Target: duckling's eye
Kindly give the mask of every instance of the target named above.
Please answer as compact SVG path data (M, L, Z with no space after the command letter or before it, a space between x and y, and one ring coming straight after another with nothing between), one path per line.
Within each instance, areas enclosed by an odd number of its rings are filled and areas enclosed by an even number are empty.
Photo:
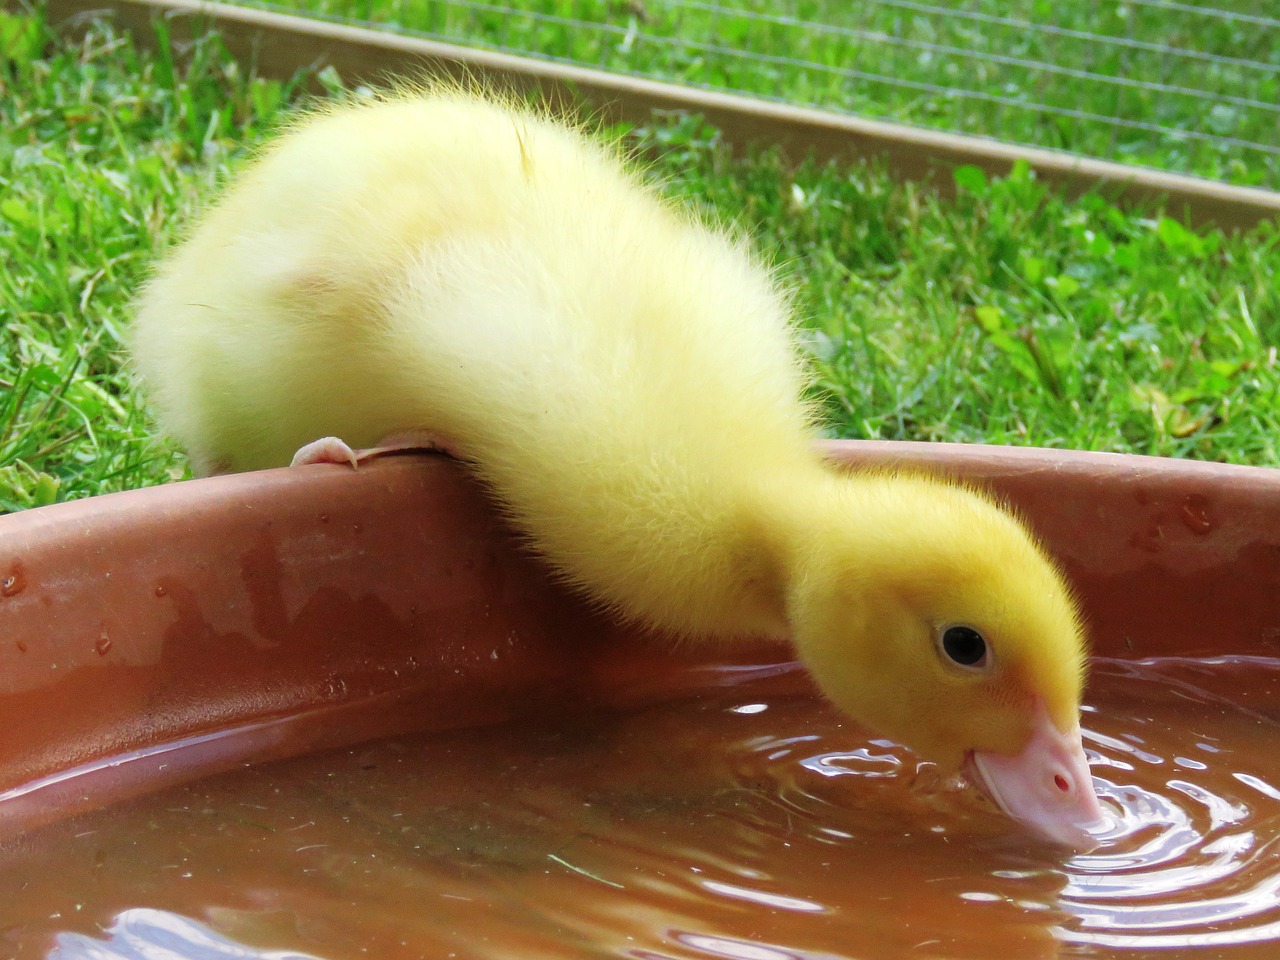
M941 635L941 648L948 658L957 665L968 668L981 669L986 665L988 654L986 641L979 632L970 627L960 625L948 627Z

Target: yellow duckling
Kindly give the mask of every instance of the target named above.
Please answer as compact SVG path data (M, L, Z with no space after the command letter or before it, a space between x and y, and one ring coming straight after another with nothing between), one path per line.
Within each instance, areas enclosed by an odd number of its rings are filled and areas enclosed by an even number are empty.
M1006 811L1052 839L1076 844L1101 814L1081 745L1078 720L1084 662L1081 623L1062 577L1017 520L975 491L937 479L888 473L838 475L815 454L787 303L770 274L742 243L666 202L625 168L615 149L536 112L452 89L332 108L302 119L249 168L159 270L142 295L133 335L134 355L165 425L204 469L246 470L288 464L298 447L323 436L369 447L390 436L423 431L469 462L538 552L585 593L634 618L686 635L789 636L825 694L858 721L952 770L964 766ZM346 459L350 448L329 438L301 459Z

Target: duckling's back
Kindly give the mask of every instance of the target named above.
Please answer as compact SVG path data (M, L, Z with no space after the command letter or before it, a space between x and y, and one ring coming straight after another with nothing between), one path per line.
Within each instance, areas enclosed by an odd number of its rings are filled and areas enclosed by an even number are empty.
M730 490L758 465L807 458L807 418L785 305L770 276L739 243L671 206L626 170L613 149L544 116L455 91L339 108L304 119L251 166L161 268L143 294L133 336L135 358L165 425L203 465L238 470L286 464L297 447L326 434L366 447L399 430L434 432L475 465L534 541L576 579L594 584L574 567L609 561L580 555L587 540L620 562L657 536L706 560L721 513L736 509ZM691 528L705 541L680 546Z

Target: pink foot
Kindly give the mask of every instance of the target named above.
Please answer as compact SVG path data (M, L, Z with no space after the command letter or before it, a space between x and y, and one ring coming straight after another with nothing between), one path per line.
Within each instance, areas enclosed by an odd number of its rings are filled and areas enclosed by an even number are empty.
M454 448L428 431L407 431L388 435L376 447L354 450L344 441L336 437L324 437L303 446L294 455L290 466L299 466L318 463L331 463L348 464L355 469L360 462L382 456L407 451L437 451L458 458Z
M305 465L321 463L346 463L355 469L360 459L348 444L337 437L330 436L318 439L299 448L292 460L290 465L295 467Z

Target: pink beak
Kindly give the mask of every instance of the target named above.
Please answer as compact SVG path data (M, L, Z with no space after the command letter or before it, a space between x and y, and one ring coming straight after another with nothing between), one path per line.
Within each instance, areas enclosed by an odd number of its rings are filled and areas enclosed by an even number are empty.
M1098 846L1089 829L1102 826L1106 821L1095 791L1077 726L1064 733L1054 726L1045 708L1040 704L1035 717L1032 737L1020 754L1008 755L987 751L973 751L966 767L981 788L1010 816L1030 827L1046 839L1080 850L1088 850Z

